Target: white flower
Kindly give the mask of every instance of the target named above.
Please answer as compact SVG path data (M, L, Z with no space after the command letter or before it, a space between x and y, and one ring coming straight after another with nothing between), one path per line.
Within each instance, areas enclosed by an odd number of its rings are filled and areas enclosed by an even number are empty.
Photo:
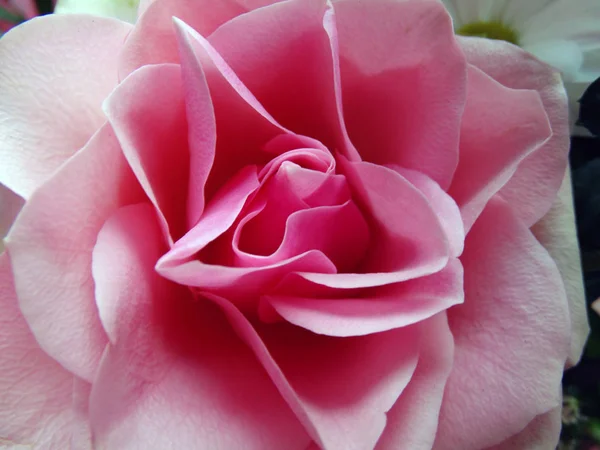
M58 0L54 12L59 14L70 13L84 13L110 17L116 18L127 22L134 23L137 18L138 5L140 0Z
M600 0L442 0L452 16L457 34L486 37L506 40L522 47L542 60L560 70L567 81L590 82L600 76Z

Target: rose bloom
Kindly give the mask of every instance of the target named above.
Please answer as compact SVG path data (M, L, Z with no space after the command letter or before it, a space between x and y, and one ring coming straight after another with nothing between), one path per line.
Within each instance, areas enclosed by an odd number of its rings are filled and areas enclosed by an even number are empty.
M0 179L5 210L6 250L0 257L0 442L37 449L299 449L444 449L453 450L553 448L559 437L562 369L578 360L588 328L578 295L578 265L565 266L562 275L548 250L578 255L572 236L561 241L562 228L544 223L572 223L569 195L557 197L567 166L568 137L567 104L558 73L510 43L454 36L450 17L438 1L291 0L272 4L268 1L159 0L141 3L137 24L87 15L46 16L17 27L0 40ZM554 237L555 247L545 248L535 235ZM575 272L573 285L562 280Z

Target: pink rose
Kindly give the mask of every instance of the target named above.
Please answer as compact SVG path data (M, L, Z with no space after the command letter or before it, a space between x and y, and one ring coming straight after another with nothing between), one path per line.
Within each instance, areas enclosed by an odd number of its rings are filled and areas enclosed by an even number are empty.
M567 166L568 137L567 102L557 73L509 43L454 37L449 16L438 1L292 0L274 4L270 1L157 0L143 3L136 26L112 19L73 15L43 17L12 30L0 42L0 179L10 206L26 200L6 238L7 251L0 256L0 434L3 442L40 449L278 449L417 449L455 450L552 448L560 430L560 382L564 367L578 360L588 329L575 295L569 299L558 266L531 230L553 205Z

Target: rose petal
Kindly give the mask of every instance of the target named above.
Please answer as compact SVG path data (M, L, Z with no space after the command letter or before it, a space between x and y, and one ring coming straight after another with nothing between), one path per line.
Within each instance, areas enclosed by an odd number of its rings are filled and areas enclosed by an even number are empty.
M96 446L103 448L134 449L163 448L185 449L242 448L261 450L268 448L304 449L310 440L250 351L235 335L217 308L204 300L194 300L187 289L174 285L156 274L153 269L156 260L164 250L160 228L150 205L140 204L122 208L104 225L96 250L111 259L116 271L128 271L130 276L111 280L122 294L113 306L117 341L107 347L92 390L90 412Z
M410 380L416 366L418 355L420 329L411 327L359 337L341 339L316 335L288 324L266 326L258 333L241 313L227 300L208 294L209 298L221 307L240 336L254 352L281 393L315 442L322 448L330 450L373 448L385 427L386 415Z
M461 125L460 160L449 192L459 205L467 232L492 196L505 185L514 174L523 160L547 141L552 134L544 108L537 92L510 89L497 82L476 67L469 66L468 83L469 88L465 110Z
M401 168L397 166L390 166L410 182L425 196L435 212L445 233L448 240L450 253L451 257L457 257L461 255L464 248L465 232L460 210L454 199L443 190L437 183L427 176L417 171Z
M154 65L141 68L124 80L113 92L104 104L104 110L121 146L124 155L144 190L161 215L162 226L166 237L175 240L184 234L186 227L186 212L185 207L188 196L188 187L193 181L190 176L190 150L187 145L188 129L186 117L186 101L190 103L190 108L200 109L197 114L204 112L204 120L198 124L194 122L189 126L190 134L194 134L191 127L200 127L211 120L211 110L210 99L201 86L195 91L200 98L184 96L180 68L175 65ZM196 119L196 114L189 119ZM202 151L197 146L194 150Z
M0 344L0 366L2 367L0 377L0 445L5 448L41 450L56 450L69 448L71 427L73 418L71 410L72 398L73 376L47 355L38 345L20 311L14 286L9 256L6 252L0 255Z
M237 17L221 26L209 37L209 41L266 109L283 125L298 133L316 138L328 147L356 159L356 151L349 142L342 115L341 93L335 21L333 8L324 0L291 0L267 6Z
M135 27L126 40L119 61L119 75L122 80L137 69L146 65L169 63L179 63L178 45L175 30L173 26L173 16L183 19L194 29L203 35L207 36L223 23L248 10L236 1L228 0L221 0L217 2L210 0L155 0L150 4L141 1L140 10L140 16Z
M570 169L568 167L557 198L551 210L536 224L531 228L534 234L555 260L564 282L567 294L571 321L571 348L567 365L572 366L576 365L581 358L590 329L587 316L586 303L581 264L581 259L577 237L573 200Z
M568 106L563 83L559 74L522 49L503 41L486 39L458 37L459 41L469 63L474 65L503 85L513 89L530 89L538 91L551 126L552 134L550 140L525 159L510 180L501 190L501 195L513 208L520 219L528 226L533 225L549 210L561 185L567 165L569 145L569 137Z
M561 407L559 406L546 413L536 416L522 431L503 442L485 450L513 450L517 449L536 450L541 450L556 449L559 442L560 434L562 426L561 419Z
M236 173L247 165L265 164L273 157L264 149L274 138L287 135L296 136L278 124L248 89L206 39L188 25L180 20L174 19L178 35L183 71L190 74L204 74L212 97L218 135L215 159L205 190L205 198L209 198ZM188 83L192 82L191 76Z
M429 276L368 291L365 295L358 295L358 298L307 298L292 296L265 296L260 299L269 303L285 320L316 333L331 336L358 336L385 331L414 324L426 319L452 306L463 302L463 271L460 262L454 258L443 271Z
M465 270L465 303L449 310L449 321L456 347L453 370L448 381L442 407L435 449L448 449L475 450L494 445L518 432L536 416L556 407L560 401L559 390L565 362L569 350L570 330L565 290L556 265L546 251L504 201L497 198L490 202L468 235L462 260Z
M141 201L143 194L124 158L112 130L105 125L81 151L70 160L47 182L34 193L19 215L6 241L10 253L15 275L15 284L23 314L41 347L70 371L87 381L91 381L107 339L99 320L94 298L94 283L91 276L92 252L99 231L107 217L116 209L129 203Z
M89 401L92 385L76 377L73 384L73 403L72 408L74 416L74 422L70 450L94 450L92 443L91 428L89 418Z
M448 326L446 314L442 313L435 316L422 323L423 333L427 338L422 341L418 365L410 383L387 415L388 420L383 434L377 445L375 450L396 450L400 448L406 448L412 450L430 450L433 445L437 429L439 415L445 384L452 368L454 348L453 337Z
M441 223L424 195L397 172L391 169L365 162L341 162L351 189L355 192L355 200L367 218L371 218L371 243L370 250L359 273L328 274L324 273L300 273L304 278L315 283L338 288L354 288L378 286L406 280L435 273L445 267L448 260L449 250L448 242Z
M131 26L120 21L98 17L49 15L26 22L3 36L0 42L0 99L0 157L2 161L0 168L0 182L26 199L70 157L79 150L105 121L100 108L102 102L118 83L116 58Z
M439 1L391 1L346 1L335 3L336 20L339 37L343 108L348 132L363 159L378 164L394 164L423 172L433 179L445 190L449 185L458 161L458 147L460 122L466 95L466 66L463 55L455 41L450 17Z

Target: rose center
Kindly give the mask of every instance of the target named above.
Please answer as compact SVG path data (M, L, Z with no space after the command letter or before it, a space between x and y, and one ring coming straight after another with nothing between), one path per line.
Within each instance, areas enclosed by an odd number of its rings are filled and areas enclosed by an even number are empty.
M456 32L458 35L467 36L480 37L497 40L503 40L519 46L519 40L517 32L503 23L498 21L478 21L466 24L457 29Z

